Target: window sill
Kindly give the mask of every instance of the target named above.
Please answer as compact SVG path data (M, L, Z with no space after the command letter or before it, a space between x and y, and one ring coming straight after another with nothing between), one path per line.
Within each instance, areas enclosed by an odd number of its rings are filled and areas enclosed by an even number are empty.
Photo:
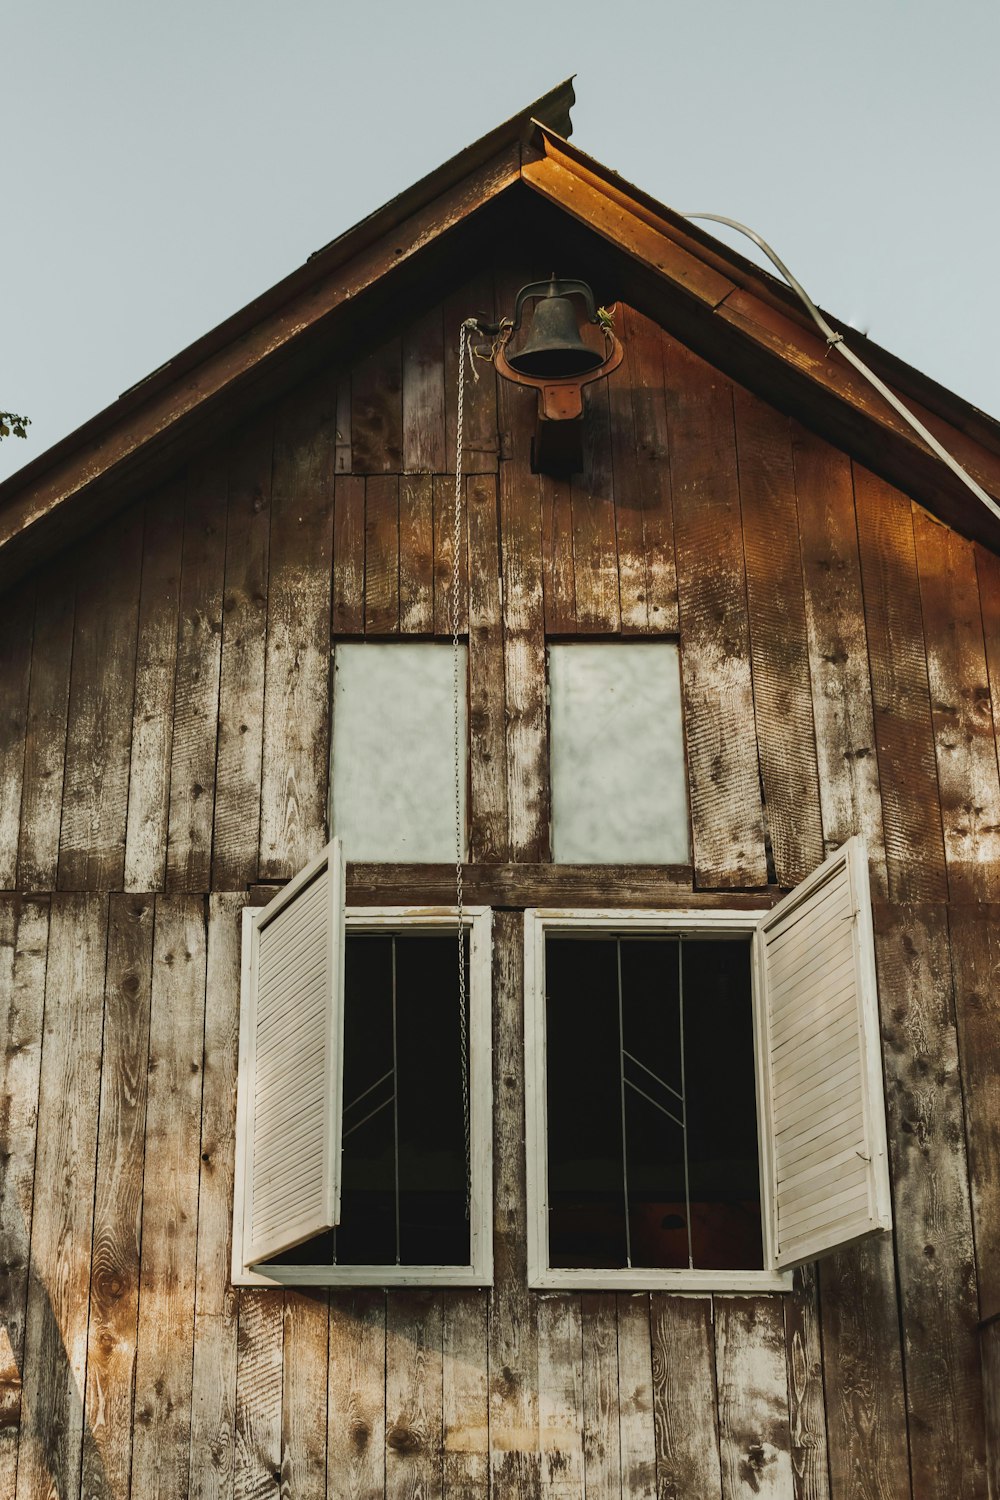
M305 1286L334 1287L437 1287L444 1286L481 1288L493 1286L492 1267L384 1266L346 1266L264 1265L256 1271L246 1270L232 1278L233 1287L301 1287Z
M529 1286L532 1290L621 1291L627 1292L658 1291L702 1296L712 1292L749 1294L792 1291L794 1275L790 1272L759 1270L742 1271L627 1269L550 1268L529 1273Z

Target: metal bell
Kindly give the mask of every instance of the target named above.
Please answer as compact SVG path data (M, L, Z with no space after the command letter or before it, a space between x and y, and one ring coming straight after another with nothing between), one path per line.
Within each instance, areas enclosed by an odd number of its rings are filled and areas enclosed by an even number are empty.
M593 299L589 288L578 282L560 282L553 276L548 284L537 283L523 289L518 295L515 323L519 323L523 301L537 298L527 341L519 352L507 355L507 361L515 372L536 378L574 378L588 373L604 363L605 354L588 347L581 338L577 316L569 297L573 294L584 295L593 321Z

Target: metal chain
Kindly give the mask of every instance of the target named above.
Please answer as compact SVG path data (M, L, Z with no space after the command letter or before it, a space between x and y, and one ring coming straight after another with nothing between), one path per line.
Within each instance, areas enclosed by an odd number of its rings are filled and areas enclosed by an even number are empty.
M467 356L472 359L471 334L478 326L476 318L468 318L462 323L460 331L458 384L451 613L453 656L453 721L455 796L455 869L457 925L460 1032L466 1177L465 1217L470 1218L472 1190L471 1117L468 1047L468 1019L463 890L464 832L462 810L461 705L462 700L460 626L460 566L462 539L463 498L462 491L465 361ZM473 364L473 374L478 381L478 374Z

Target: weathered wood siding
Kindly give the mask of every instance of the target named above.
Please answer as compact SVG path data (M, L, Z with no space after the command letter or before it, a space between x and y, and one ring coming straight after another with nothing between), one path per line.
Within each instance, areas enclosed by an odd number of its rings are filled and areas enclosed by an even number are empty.
M470 632L471 893L496 905L494 981L496 1283L492 1292L238 1292L228 1286L239 968L238 913L251 888L289 878L326 841L331 639L448 634L458 321L469 312L507 306L522 277L505 265L427 310L358 359L282 399L0 602L0 939L3 1280L0 1284L0 1494L19 1500L146 1497L605 1497L986 1500L985 1432L977 1321L1000 1312L1000 938L1000 562L707 365L633 309L618 310L627 358L611 382L590 388L586 472L565 483L529 472L534 396L498 382L487 364L466 388L464 609ZM635 904L765 901L858 831L872 854L896 1223L894 1238L834 1256L786 1297L531 1294L526 1290L520 905L607 902L609 872L549 867L545 637L655 634L680 639L691 795L693 871L614 871L614 890ZM447 872L396 871L396 899L447 899ZM352 871L353 900L394 899L369 867Z

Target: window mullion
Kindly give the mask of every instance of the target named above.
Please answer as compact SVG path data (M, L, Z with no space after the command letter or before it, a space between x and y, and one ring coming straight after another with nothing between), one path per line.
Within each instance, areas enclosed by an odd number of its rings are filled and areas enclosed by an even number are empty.
M681 1101L685 1195L685 1215L687 1230L689 1269L694 1269L692 1232L691 1227L691 1206L688 1137L685 1060L683 955L683 935L678 935L679 1046L680 1054Z
M631 1255L630 1211L628 1181L625 1084L625 1058L623 1016L623 996L621 950L621 939L617 938L616 945L618 1004L620 1078L621 1122L623 1189L625 1218L626 1264L630 1269L632 1264Z

